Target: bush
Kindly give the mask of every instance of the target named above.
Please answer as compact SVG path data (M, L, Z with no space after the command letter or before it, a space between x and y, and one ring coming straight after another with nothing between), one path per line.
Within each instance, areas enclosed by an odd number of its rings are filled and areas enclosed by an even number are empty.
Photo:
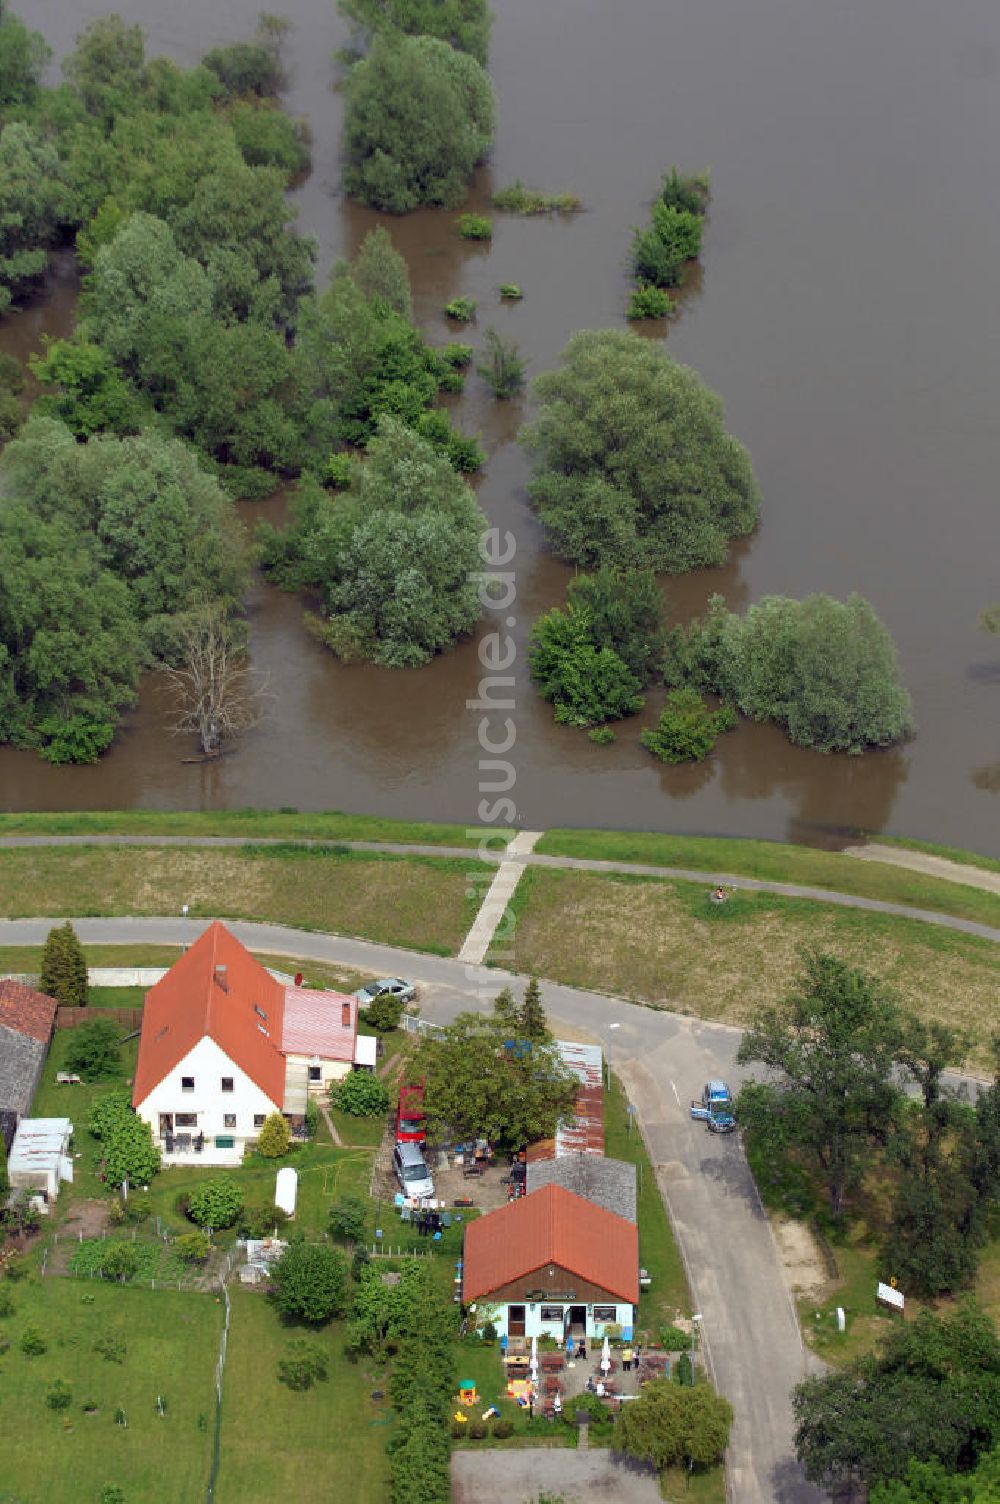
M60 1411L68 1409L72 1402L72 1391L68 1383L61 1379L55 1379L46 1393L46 1403L49 1408L55 1411Z
M98 1504L126 1504L126 1497L123 1489L117 1485L107 1484L102 1488ZM120 1411L118 1413L124 1416L124 1412Z
M673 309L674 303L661 288L641 283L631 296L626 317L631 320L657 319L666 317Z
M373 999L364 1012L364 1022L379 1034L389 1033L398 1028L404 1007L403 999L388 992L385 992Z
M284 1318L291 1320L298 1319L314 1324L324 1322L333 1316L342 1314L346 1306L347 1272L343 1256L322 1244L292 1243L272 1269L272 1299Z
M553 194L527 189L521 180L517 179L514 183L496 191L491 198L492 205L499 210L524 215L532 215L551 212L576 212L583 208L582 200L576 195L567 191Z
M488 359L477 366L478 373L492 387L495 397L500 400L508 398L521 391L525 382L525 365L516 342L503 340L494 329L488 328L485 334Z
M635 230L632 251L633 266L638 280L656 289L674 286L680 281L684 263L697 257L701 247L703 217L708 199L708 175L682 177L674 167L663 181L660 195L653 206L651 223L646 230ZM630 307L629 317L661 317L659 313L632 312Z
M673 764L704 760L712 750L718 735L737 725L737 717L730 707L724 706L713 713L695 689L677 689L670 694L656 729L643 731L640 738L642 745L662 761Z
M313 1097L308 1097L304 1117L304 1130L307 1138L312 1141L315 1137L318 1131L320 1115L318 1107Z
M486 217L470 213L460 215L457 221L457 226L459 233L463 239L479 241L488 241L492 239L493 231L492 221Z
M383 1081L371 1071L353 1069L342 1080L331 1084L330 1099L333 1106L350 1115L361 1117L377 1117L386 1113L389 1105L389 1092Z
M668 1466L681 1464L707 1466L720 1459L727 1445L733 1417L732 1406L706 1383L700 1383L691 1388L683 1388L664 1379L653 1379L645 1385L640 1396L621 1410L615 1426L615 1447L661 1470Z
M608 745L616 742L616 733L610 726L606 725L590 728L587 733L588 739L598 745Z
M316 1343L303 1338L291 1344L277 1364L278 1380L294 1391L300 1392L310 1389L315 1382L325 1380L328 1376L328 1358Z
M344 489L350 485L353 473L354 463L349 455L339 452L329 455L322 472L323 484L334 489Z
M132 1242L108 1242L99 1262L101 1271L107 1278L126 1283L137 1274L140 1264L140 1254Z
M242 1186L232 1178L219 1176L207 1181L190 1193L187 1214L190 1220L202 1227L218 1229L231 1227L237 1220L244 1205L244 1191Z
M37 1327L29 1325L21 1336L20 1349L23 1354L30 1357L43 1355L48 1349L48 1344Z
M661 1347L668 1352L680 1352L685 1351L689 1348L691 1341L690 1334L672 1324L662 1324L658 1331L658 1340Z
M343 1195L334 1203L330 1213L330 1229L334 1236L352 1244L361 1244L365 1238L367 1218L366 1204L359 1198L351 1195Z
M173 1246L175 1251L185 1263L194 1264L204 1264L207 1260L211 1251L211 1241L209 1235L201 1230L181 1234L175 1239Z
M112 1118L103 1136L104 1172L107 1183L112 1186L121 1186L126 1180L130 1183L147 1184L159 1170L161 1163L160 1149L153 1141L150 1125L130 1111L125 1115Z
M276 1206L259 1205L245 1208L241 1213L238 1220L238 1229L241 1236L256 1239L264 1238L285 1226L289 1219L284 1211Z
M124 1363L127 1351L126 1341L121 1335L115 1332L104 1332L94 1344L94 1352L105 1359L105 1361L120 1365Z
M530 672L542 697L554 704L556 722L585 727L635 714L644 704L639 680L611 647L595 644L592 617L589 611L570 602L565 611L555 608L537 621L531 633L529 649Z
M257 1142L257 1152L267 1158L278 1158L287 1153L291 1142L291 1135L288 1123L281 1113L276 1112L269 1115L262 1127Z
M473 352L472 346L463 343L453 342L438 348L435 352L447 366L458 370L463 369L471 363Z
M480 1419L474 1419L467 1425L467 1434L471 1439L480 1440L484 1439L488 1433L487 1425Z
M9 1290L0 1287L0 1318L7 1318L14 1314L15 1309L15 1304Z
M503 1440L508 1438L514 1434L514 1425L509 1419L500 1419L494 1419L492 1423L492 1433L495 1438Z
M103 1019L98 1019L73 1030L71 1039L65 1055L65 1070L78 1074L88 1083L115 1078L121 1075L121 1064L119 1046L119 1030L113 1022Z
M475 313L476 305L474 300L464 297L456 297L444 306L444 312L447 317L458 322L470 322Z

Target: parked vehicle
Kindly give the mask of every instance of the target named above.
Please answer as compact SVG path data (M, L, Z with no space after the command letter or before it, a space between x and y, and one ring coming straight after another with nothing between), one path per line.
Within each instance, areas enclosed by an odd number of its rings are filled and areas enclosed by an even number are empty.
M416 985L401 978L382 978L371 982L355 991L353 995L361 1006L366 1007L378 997L387 994L399 999L405 1003L411 1001L416 995Z
M417 1084L402 1084L399 1089L397 1109L395 1138L397 1143L413 1143L422 1144L426 1142L426 1122L424 1108L425 1081L422 1077Z
M393 1166L404 1193L408 1196L422 1199L434 1197L434 1187L432 1178L423 1156L420 1146L415 1143L405 1142L396 1144L393 1153Z
M691 1101L690 1117L706 1122L710 1132L729 1133L735 1129L736 1124L734 1103L728 1085L722 1080L710 1080L704 1087L701 1099Z

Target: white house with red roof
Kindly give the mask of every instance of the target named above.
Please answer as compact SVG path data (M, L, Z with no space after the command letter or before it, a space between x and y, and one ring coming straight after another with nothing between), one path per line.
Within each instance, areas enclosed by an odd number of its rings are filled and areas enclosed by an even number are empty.
M132 1098L135 1111L149 1123L165 1164L196 1161L208 1164L237 1164L269 1115L279 1111L294 1120L303 1116L310 1091L318 1094L356 1065L374 1065L374 1040L358 1034L357 1001L341 993L284 985L256 960L222 923L214 922L147 994Z

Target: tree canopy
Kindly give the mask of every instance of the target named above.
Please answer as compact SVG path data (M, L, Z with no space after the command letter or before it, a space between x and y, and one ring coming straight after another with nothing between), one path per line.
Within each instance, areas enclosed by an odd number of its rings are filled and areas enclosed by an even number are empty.
M644 1385L637 1399L622 1408L615 1424L615 1447L661 1471L666 1467L680 1464L706 1466L721 1459L728 1443L733 1417L732 1406L705 1381L688 1387L667 1378L654 1378Z
M0 129L0 203L4 207L0 216L0 314L44 276L48 263L48 251L53 242L64 211L65 197L59 156L55 148L27 124L17 120ZM5 22L0 18L0 58L4 41Z
M272 1269L272 1299L282 1316L290 1320L298 1319L313 1324L320 1324L343 1312L346 1306L347 1286L347 1267L341 1254L326 1246L298 1241L291 1243Z
M746 450L724 431L722 404L694 372L674 361L659 347L629 332L581 332L574 335L563 353L561 369L538 376L532 386L540 405L537 419L523 430L520 438L535 460L529 492L552 546L559 555L587 569L603 565L677 572L723 562L729 539L751 533L758 519L759 496Z
M473 57L432 36L415 36L376 34L369 55L354 65L345 83L346 104L343 142L345 162L344 185L348 193L375 208L403 214L423 204L454 206L462 200L468 178L489 149L495 129L495 105L491 80Z
M62 925L54 927L48 933L43 952L39 982L40 991L64 1006L86 1006L89 1000L88 970L84 951L78 936L71 922L67 920Z
M472 56L485 68L493 17L486 0L338 0L338 9L341 15L355 26L355 48L362 50L369 47L374 35L394 32L435 37Z

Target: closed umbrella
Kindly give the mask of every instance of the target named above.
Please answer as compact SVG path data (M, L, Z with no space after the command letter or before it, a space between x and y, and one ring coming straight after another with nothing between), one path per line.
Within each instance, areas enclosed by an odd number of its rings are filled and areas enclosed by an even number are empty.
M530 1354L530 1373L533 1381L537 1382L538 1375L537 1336L532 1336Z
M602 1356L600 1365L603 1373L607 1374L610 1369L610 1345L608 1337L605 1335L602 1348Z

